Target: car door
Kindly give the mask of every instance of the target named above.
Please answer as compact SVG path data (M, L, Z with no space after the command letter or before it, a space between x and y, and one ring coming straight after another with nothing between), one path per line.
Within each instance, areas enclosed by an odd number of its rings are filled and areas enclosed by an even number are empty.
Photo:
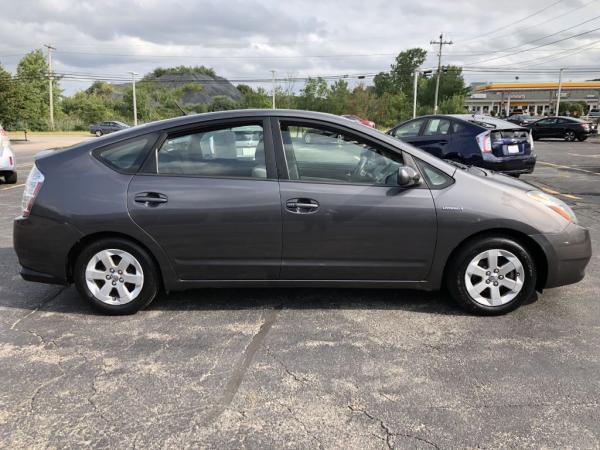
M281 212L279 190L272 154L272 138L269 121L261 118L198 125L171 131L165 134L140 173L133 177L128 190L128 206L132 219L165 250L180 280L268 280L278 278L281 261ZM243 148L244 142L237 142L236 137L250 131L264 135L264 140L249 143L250 148Z
M415 138L413 145L418 147L437 157L443 158L447 152L451 142L452 134L452 122L450 119L442 117L432 117L426 123L419 137Z
M556 136L558 132L556 128L556 118L546 118L538 121L534 123L534 131L536 138L551 137Z
M355 131L315 121L274 119L274 143L279 158L278 166L285 166L280 182L283 223L283 245L281 279L328 280L373 280L418 281L426 278L432 261L436 237L436 215L431 193L424 184L414 188L401 189L395 181L399 166L405 163L402 154ZM302 138L305 129L322 129L323 142L306 145ZM325 136L331 136L327 142Z

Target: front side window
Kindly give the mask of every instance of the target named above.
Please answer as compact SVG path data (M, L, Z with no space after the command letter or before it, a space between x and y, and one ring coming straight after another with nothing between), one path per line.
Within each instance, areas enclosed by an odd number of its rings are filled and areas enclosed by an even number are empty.
M548 119L543 119L538 121L537 123L540 125L551 125L556 123L556 119L550 118L546 118Z
M414 120L407 123L397 128L394 132L394 136L399 138L406 137L411 137L418 136L421 128L425 120L423 118L418 120Z
M158 174L177 175L223 177L250 178L267 178L262 124L248 124L237 126L230 126L169 137L161 146L157 154L157 170Z
M320 127L282 122L281 129L285 155L290 179L303 181L326 182L336 182L356 184L395 184L399 166L402 166L402 156L398 154L380 148L366 141L360 140L353 136L332 128Z

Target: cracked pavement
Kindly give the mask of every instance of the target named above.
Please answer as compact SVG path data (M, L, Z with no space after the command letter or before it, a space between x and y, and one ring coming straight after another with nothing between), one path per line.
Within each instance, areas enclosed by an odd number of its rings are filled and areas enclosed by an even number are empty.
M0 190L0 442L1 448L283 448L337 448L360 449L415 448L600 448L600 261L600 175L594 175L598 143L536 142L538 157L543 163L525 180L556 191L573 206L582 224L591 228L595 253L584 282L544 292L537 299L505 317L484 318L465 315L442 294L411 291L340 289L207 289L162 296L147 309L132 317L99 316L80 300L75 289L22 282L12 244L12 218L18 214L22 189Z

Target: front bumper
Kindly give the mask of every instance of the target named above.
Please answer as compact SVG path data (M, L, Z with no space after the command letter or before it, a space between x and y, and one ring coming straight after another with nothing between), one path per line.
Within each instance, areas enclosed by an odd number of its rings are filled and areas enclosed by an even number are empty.
M544 250L547 259L548 267L546 282L543 288L551 288L576 283L582 280L585 275L585 269L591 258L592 254L591 240L589 230L571 222L562 233L552 234L535 235L531 236Z

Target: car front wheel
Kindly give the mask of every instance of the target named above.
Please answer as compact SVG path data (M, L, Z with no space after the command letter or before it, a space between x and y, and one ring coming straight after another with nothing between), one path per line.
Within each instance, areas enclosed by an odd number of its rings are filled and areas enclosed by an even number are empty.
M489 237L472 241L459 250L449 263L446 281L448 289L451 295L462 308L473 313L483 315L498 315L506 313L515 309L534 294L536 282L536 274L534 261L528 250L515 240L505 237Z
M124 239L113 238L98 240L87 247L79 254L74 267L74 281L81 296L89 301L93 307L104 313L114 315L134 313L151 303L158 294L159 283L158 272L152 258L144 249L134 243Z

